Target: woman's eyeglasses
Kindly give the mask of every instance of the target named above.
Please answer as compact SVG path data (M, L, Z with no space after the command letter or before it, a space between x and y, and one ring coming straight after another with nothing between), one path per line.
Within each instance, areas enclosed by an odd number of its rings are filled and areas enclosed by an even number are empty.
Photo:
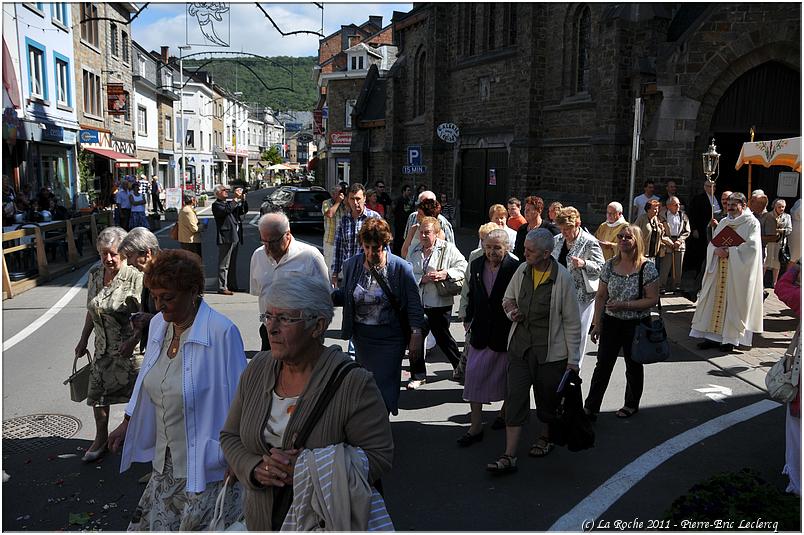
M633 239L633 235L617 234L616 236L618 240L629 240Z
M270 324L274 320L278 321L282 326L288 326L297 323L306 319L310 319L308 316L302 315L298 317L294 317L284 313L279 314L275 315L270 313L262 313L258 315L259 321L266 324Z

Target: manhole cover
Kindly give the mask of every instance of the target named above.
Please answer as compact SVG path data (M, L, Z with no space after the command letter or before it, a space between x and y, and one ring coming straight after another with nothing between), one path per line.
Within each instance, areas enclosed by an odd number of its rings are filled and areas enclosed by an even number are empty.
M81 421L70 416L55 414L34 414L10 419L3 421L3 452L12 454L28 452L50 446L55 446L61 441L72 437L81 429Z

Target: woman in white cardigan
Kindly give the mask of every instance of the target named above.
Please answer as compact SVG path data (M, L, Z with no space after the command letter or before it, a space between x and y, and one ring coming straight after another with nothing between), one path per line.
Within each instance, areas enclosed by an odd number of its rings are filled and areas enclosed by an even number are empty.
M460 351L449 330L451 312L454 304L455 296L442 296L438 294L435 283L449 279L456 281L463 281L467 264L466 260L455 245L436 237L441 230L438 219L431 217L424 217L419 224L419 242L408 254L407 259L412 265L414 277L418 286L429 329L437 343L455 369L460 361ZM426 382L426 369L424 356L411 363L411 378L407 385L407 389L415 389Z
M579 211L571 206L559 209L556 218L556 224L562 232L554 237L555 243L552 255L559 263L568 269L573 281L578 301L581 316L580 365L583 359L594 313L594 301L597 290L600 272L605 261L602 250L598 241L595 237L581 227L581 220Z
M149 289L159 313L151 320L146 354L122 423L109 437L109 446L114 452L123 447L121 472L127 470L133 462L152 462L153 472L131 520L129 530L156 531L192 531L208 529L213 516L215 501L229 471L218 439L246 362L242 339L238 329L229 319L209 307L200 296L204 286L204 276L199 256L184 250L168 250L160 253L149 268L144 283ZM227 489L225 525L229 525L242 517L242 486L238 483Z

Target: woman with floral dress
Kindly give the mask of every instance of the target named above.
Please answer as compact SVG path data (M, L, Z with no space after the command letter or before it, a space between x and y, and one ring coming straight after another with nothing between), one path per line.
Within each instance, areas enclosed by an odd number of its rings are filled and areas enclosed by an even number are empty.
M86 353L90 335L95 333L94 352L90 375L87 404L93 407L96 430L94 441L83 457L84 462L95 461L107 452L109 405L128 402L136 379L137 371L129 353L126 357L121 354L121 345L134 334L129 320L131 314L139 312L142 289L142 274L136 269L128 265L123 256L119 254L118 247L127 234L121 227L108 227L98 235L96 246L102 260L90 269L88 277L87 312L80 340L75 348L75 355L80 357Z

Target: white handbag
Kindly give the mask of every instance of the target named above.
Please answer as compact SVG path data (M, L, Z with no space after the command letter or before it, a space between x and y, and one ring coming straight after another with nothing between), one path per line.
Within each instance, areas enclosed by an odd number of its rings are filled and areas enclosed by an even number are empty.
M598 289L599 279L595 279L591 280L586 272L585 268L580 268L583 279L587 293L596 293Z
M233 523L227 527L225 527L225 509L226 493L230 477L227 477L216 499L214 508L213 519L211 520L207 531L214 531L218 532L223 531L248 531L244 518Z

